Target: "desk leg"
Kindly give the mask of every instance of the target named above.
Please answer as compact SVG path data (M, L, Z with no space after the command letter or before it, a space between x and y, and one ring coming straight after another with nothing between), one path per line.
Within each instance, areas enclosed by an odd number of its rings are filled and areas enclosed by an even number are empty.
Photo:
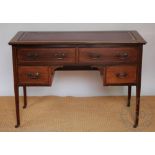
M23 90L24 98L24 104L23 108L25 109L27 106L27 97L26 86L23 86Z
M20 125L20 117L19 104L19 87L17 86L15 86L14 90L15 88L15 103L16 111L16 115L17 125L16 123L15 128L18 128Z
M135 119L134 126L132 127L136 128L138 126L139 120L139 116L140 102L140 96L141 86L139 83L136 87L136 106Z
M131 88L133 87L129 86L128 87L128 101L127 106L130 107L131 97Z

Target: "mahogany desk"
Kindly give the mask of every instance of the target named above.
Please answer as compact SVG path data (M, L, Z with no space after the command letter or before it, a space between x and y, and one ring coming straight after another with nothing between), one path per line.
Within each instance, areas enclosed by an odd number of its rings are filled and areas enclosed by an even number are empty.
M12 47L13 62L14 80L15 101L16 109L16 115L17 123L15 127L19 127L20 125L19 95L19 87L22 86L24 93L24 109L27 105L26 86L51 86L54 74L56 70L90 70L90 71L95 69L100 71L103 85L108 86L128 86L128 101L127 106L130 106L131 92L131 86L136 86L136 103L135 114L134 127L138 127L140 99L141 81L142 55L143 49L143 45L147 42L135 31L104 31L100 32L99 31L95 32L18 32L15 36L9 43Z

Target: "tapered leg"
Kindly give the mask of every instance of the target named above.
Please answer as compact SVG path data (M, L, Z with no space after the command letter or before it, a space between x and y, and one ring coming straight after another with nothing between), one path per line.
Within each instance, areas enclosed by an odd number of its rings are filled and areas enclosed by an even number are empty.
M133 87L129 86L128 87L128 101L127 106L130 107L131 97L131 88Z
M20 117L19 104L19 90L18 86L15 86L15 101L16 113L16 117L17 125L16 123L15 128L18 128L20 125Z
M24 98L24 104L23 108L26 108L27 106L27 97L26 86L23 86L23 90Z
M134 127L135 129L138 125L139 121L139 116L140 102L140 95L141 87L142 86L138 85L136 87L136 107L135 120L133 128Z

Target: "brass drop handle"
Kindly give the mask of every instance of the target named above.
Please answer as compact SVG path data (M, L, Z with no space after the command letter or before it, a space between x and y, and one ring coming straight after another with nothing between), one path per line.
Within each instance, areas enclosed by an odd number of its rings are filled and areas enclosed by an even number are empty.
M39 79L40 77L40 73L39 72L33 73L29 72L28 74L27 72L27 77L31 79Z
M129 58L128 57L128 53L126 52L122 52L120 53L115 56L122 60Z
M116 77L120 78L121 79L125 78L129 75L125 72L119 72L121 73L116 73Z
M53 55L55 56L54 57L59 60L63 60L66 56L65 53L57 53Z
M35 59L40 56L37 54L39 53L28 53L27 56L28 58Z
M93 54L95 53L89 55L90 59L95 60L100 59L102 57L98 54Z

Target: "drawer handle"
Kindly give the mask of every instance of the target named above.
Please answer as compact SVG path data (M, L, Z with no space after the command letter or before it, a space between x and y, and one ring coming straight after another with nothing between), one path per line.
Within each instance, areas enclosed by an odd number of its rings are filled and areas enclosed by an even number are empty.
M39 53L28 53L27 56L28 58L35 59L40 56L37 54Z
M122 60L129 58L128 57L128 53L126 52L122 52L124 53L120 53L115 56Z
M119 72L121 73L117 73L116 76L117 77L122 79L127 77L129 75L125 72Z
M95 60L100 59L102 57L100 55L92 54L89 55L90 59Z
M40 77L40 73L36 72L37 73L27 73L27 77L31 79L39 79Z
M57 60L62 60L66 57L65 53L57 53L55 54L54 55Z

